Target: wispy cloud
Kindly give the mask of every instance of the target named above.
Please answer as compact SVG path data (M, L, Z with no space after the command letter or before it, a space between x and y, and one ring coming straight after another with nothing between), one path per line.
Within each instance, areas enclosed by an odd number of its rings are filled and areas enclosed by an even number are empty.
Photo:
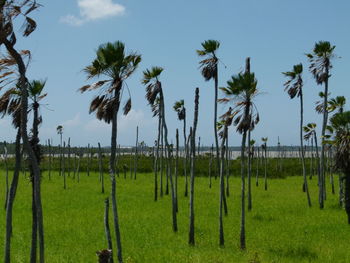
M75 26L79 26L87 22L106 18L114 16L122 16L125 12L125 7L122 5L116 3L111 0L77 0L80 15L76 16L71 14L61 17L60 21L67 24Z

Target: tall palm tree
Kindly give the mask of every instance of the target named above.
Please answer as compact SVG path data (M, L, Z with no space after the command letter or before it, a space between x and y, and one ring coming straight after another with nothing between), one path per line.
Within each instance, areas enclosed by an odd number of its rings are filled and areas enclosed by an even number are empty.
M253 130L255 126L259 121L259 115L256 107L254 103L254 98L258 95L257 82L254 73L250 73L250 61L247 57L246 66L246 71L237 75L232 76L231 80L227 81L227 87L220 88L227 97L219 100L219 101L223 103L234 101L234 116L233 124L237 127L237 131L242 134L241 153L241 219L240 242L241 249L246 249L245 226L245 175L246 171L245 166L245 150L248 131Z
M335 160L335 166L344 174L345 186L345 196L344 200L346 213L348 218L348 224L350 224L350 110L345 112L336 114L330 119L331 125L335 131L334 143L336 147Z
M31 101L29 109L33 111L32 135L30 138L30 143L39 165L41 161L41 151L39 143L39 126L42 122L42 117L40 114L39 109L41 100L46 97L47 93L42 93L46 83L46 80L34 80L29 83L28 88L28 96ZM40 193L41 192L40 187L37 191L34 182L34 173L33 169L31 165L29 165L30 171L30 176L32 183L32 236L31 245L30 262L36 262L36 255L37 245L38 237L37 239L38 224L36 210L35 195L36 191Z
M205 59L199 62L200 66L202 70L202 75L206 81L213 79L214 81L214 122L213 120L216 151L216 160L217 166L215 176L216 179L217 175L217 171L220 165L219 156L219 144L218 140L217 121L217 112L218 90L218 62L219 60L216 54L220 46L220 42L213 40L207 40L201 43L202 49L197 51L198 56L202 57L206 57Z
M305 160L305 154L303 142L303 113L304 109L303 104L303 81L302 76L303 70L303 66L300 62L300 64L294 65L292 71L284 72L282 74L289 79L284 83L285 91L287 91L290 98L293 99L298 96L300 100L300 125L299 129L301 154L302 166L304 185L303 189L305 190L309 207L311 207L311 200L309 192L307 179L306 175Z
M188 149L187 145L186 126L186 109L184 105L184 100L179 100L174 103L173 109L177 112L178 118L181 122L182 119L183 123L183 127L184 145L185 152L184 165L184 170L183 168L185 179L185 196L189 195L188 194L188 186L187 167Z
M308 59L310 63L309 69L315 79L317 84L320 85L324 84L323 113L323 118L321 136L322 140L321 147L320 169L321 181L321 190L323 194L320 196L319 205L322 210L324 206L324 201L325 193L324 189L325 181L325 146L324 142L326 129L328 120L328 111L326 110L328 105L328 95L329 89L328 85L330 76L330 71L332 67L331 60L335 57L334 52L335 46L332 46L330 42L326 41L320 41L315 44L312 53L307 54Z
M167 159L167 167L170 168L171 154L172 151L171 146L168 141L168 132L167 125L165 119L165 115L164 98L162 86L161 81L160 83L159 78L164 68L158 67L152 67L150 70L146 69L143 73L143 77L142 82L146 87L146 98L148 102L152 108L158 96L159 98L159 108L160 114L162 121L162 128L164 131L164 138L166 147ZM177 227L176 204L175 188L171 171L170 169L169 175L171 191L172 199L172 208L173 230L176 233L178 229Z
M116 237L118 262L122 262L122 250L118 217L116 195L115 161L116 157L117 135L117 118L124 89L124 83L135 71L141 61L141 55L133 52L126 54L125 46L122 42L118 41L112 43L108 43L100 45L96 52L96 58L84 70L88 79L97 78L103 76L107 79L97 81L92 84L86 85L80 88L81 93L98 89L99 91L98 95L94 97L90 104L89 113L96 112L97 119L105 121L107 123L111 123L111 151L109 163L109 169L112 189L111 194L112 206L114 221L114 228ZM123 110L125 115L131 110L131 97L129 97L124 106Z

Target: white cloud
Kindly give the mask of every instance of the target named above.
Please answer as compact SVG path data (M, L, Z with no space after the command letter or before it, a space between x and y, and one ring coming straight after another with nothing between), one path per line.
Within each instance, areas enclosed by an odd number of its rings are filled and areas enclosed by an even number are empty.
M64 128L69 127L75 127L80 125L81 123L80 113L77 113L73 118L73 119L68 120L64 122L63 123L62 125Z
M78 5L80 13L79 17L70 14L65 16L60 19L61 22L71 25L75 26L79 26L87 22L97 20L114 16L122 16L125 12L125 6L115 3L111 0L78 0Z

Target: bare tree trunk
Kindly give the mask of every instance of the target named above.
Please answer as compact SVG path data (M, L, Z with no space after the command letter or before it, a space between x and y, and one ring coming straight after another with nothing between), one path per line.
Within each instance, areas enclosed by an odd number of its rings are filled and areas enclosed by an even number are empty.
M209 188L213 187L212 186L212 170L213 156L214 152L213 154L213 143L210 151L209 164Z
M264 153L264 188L266 192L268 187L267 184L267 146L265 142Z
M68 177L70 177L70 173L71 167L70 163L71 153L70 138L68 138L68 146L67 144L68 152L68 165L67 169L68 173Z
M87 149L87 159L86 166L87 164L86 170L87 168L87 176L90 176L90 144L88 144Z
M101 192L104 193L104 177L103 173L102 160L102 156L101 147L100 143L98 143L98 147L99 153L98 151L99 159L99 172L101 180Z
M8 166L8 154L7 150L6 141L4 143L4 158L6 173L6 191L5 202L4 207L6 211L7 204L8 202L9 190L9 186L8 169L9 171Z
M138 127L137 125L136 132L136 141L135 148L134 163L134 180L136 180L137 167L138 151Z
M184 158L183 169L185 180L185 196L189 195L188 194L188 186L187 169L188 151L186 135L186 110L184 114L183 126L184 144L184 148L185 154Z
M62 164L62 173L64 180L64 189L66 189L66 180L65 165L65 142L63 142L63 152L62 161L63 159Z
M305 152L303 142L303 94L301 89L300 91L300 132L300 139L301 153L302 167L303 171L304 187L305 191L307 196L308 206L311 207L311 200L309 192L307 179L306 175L305 160Z
M158 131L157 146L156 151L155 166L154 170L155 174L154 181L155 185L154 186L154 200L157 201L158 199L158 181L159 163L159 155L160 143L161 127L161 114L159 111L158 127Z
M226 135L227 137L227 127L225 123L223 136L222 138L221 149L220 176L220 196L219 201L220 199L219 212L219 244L222 248L224 245L224 235L222 209L223 211L223 197L225 196L224 189L224 172L225 152L225 140L227 140Z
M51 176L52 164L52 152L50 139L48 140L49 154L49 169L48 174L49 180L51 180Z
M325 85L324 95L323 110L323 116L322 131L321 135L322 141L321 148L320 169L320 188L319 201L319 205L320 209L324 209L325 186L325 145L324 141L325 135L328 119L328 112L327 108L328 102L328 86L329 70L327 66L326 69L326 73L325 71L326 76Z
M218 171L220 166L219 153L219 146L217 130L217 109L218 91L218 67L216 63L215 67L214 80L215 97L214 106L214 124L213 122L214 127L214 131L216 151L216 164L217 164L215 172L215 180L217 177Z
M251 132L252 131L248 130L248 153L247 151L248 159L248 211L251 211L252 207L252 200L251 183L251 147L250 143L251 139Z
M256 165L256 186L260 185L259 184L258 182L259 174L259 169L260 155L260 151L259 147L257 147L257 151L255 152L257 152Z
M241 217L240 236L240 247L243 251L246 247L246 243L245 228L245 154L246 134L247 136L246 131L244 131L242 136L241 153Z
M175 172L175 194L176 208L176 212L178 212L178 170L179 152L179 133L177 128L176 131L176 149Z
M20 140L21 138L21 130L22 129L18 128L16 137L15 160L16 158L14 173L8 195L6 209L6 231L4 251L4 261L5 263L9 263L10 261L11 246L12 224L12 218L13 206L16 194L18 184L21 162Z
M194 221L195 220L194 207L194 192L195 170L195 157L196 153L195 148L196 147L195 142L196 132L198 120L198 116L199 96L199 88L196 88L195 93L195 106L194 115L193 130L191 134L191 150L192 154L191 163L191 170L190 191L190 210L189 231L189 244L194 246L195 242ZM216 129L216 123L215 125L215 131ZM216 134L216 140L217 138L217 132Z
M112 251L113 251L112 240L110 231L109 220L109 199L108 196L105 200L105 212L104 217L105 233L108 244L108 249ZM109 263L113 263L113 253L110 258Z
M226 196L228 197L230 195L229 184L230 169L228 168L230 167L229 164L229 155L228 138L228 131L226 134L226 140L225 138L226 144L225 150L226 158L226 169L225 167L226 173Z
M116 151L117 139L117 115L119 107L120 106L116 106L116 110L113 112L112 125L111 144L111 148L110 163L109 163L111 182L111 194L114 228L116 237L117 249L117 254L118 262L121 263L123 262L122 255L122 249L120 233L118 213L117 206L116 193L116 189L115 166ZM120 97L120 92L122 83L120 82L120 86L115 88L115 98L119 103Z

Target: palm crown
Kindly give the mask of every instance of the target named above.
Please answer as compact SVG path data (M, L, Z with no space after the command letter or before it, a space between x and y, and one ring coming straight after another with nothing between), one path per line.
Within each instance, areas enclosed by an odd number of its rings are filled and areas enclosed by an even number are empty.
M207 81L215 77L217 77L217 65L218 59L216 56L216 52L220 46L220 42L219 42L215 40L206 40L201 44L203 49L199 50L197 50L197 53L200 57L207 56L207 58L199 62L200 66L202 69L202 75L205 79Z
M285 91L287 91L292 100L295 96L299 97L301 95L302 91L303 82L302 77L303 68L302 64L298 64L293 66L293 70L291 71L281 73L289 79L284 83Z
M253 100L258 94L257 81L254 73L247 73L240 73L237 75L231 77L231 80L227 81L227 87L220 88L224 93L228 97L218 100L222 103L226 103L231 101L235 102L234 112L235 118L233 122L237 127L237 131L241 133L248 130L248 129L253 130L255 126L259 121L259 115L256 107Z
M112 119L114 112L119 110L120 101L122 96L123 82L125 80L136 70L141 60L141 56L136 53L132 52L128 54L125 53L125 47L123 43L117 40L115 43L107 43L100 46L96 52L96 57L91 64L84 69L88 79L103 76L107 77L107 79L98 81L90 85L86 85L79 89L82 92L98 89L102 89L99 94L91 101L89 113L96 112L96 117L101 120L102 118L105 122L109 123ZM124 113L125 115L131 110L131 98L130 95L124 106Z
M321 84L327 79L331 76L327 72L328 70L332 68L331 59L335 57L335 56L333 52L336 46L332 46L329 41L320 41L315 44L315 45L312 53L306 54L308 58L310 63L311 63L309 68L311 73L312 73L317 83L317 84Z
M146 98L150 105L153 106L156 101L158 95L161 91L161 86L159 81L159 77L163 70L163 68L159 67L152 67L151 70L147 69L143 72L143 76L142 83L147 86L146 87Z
M177 112L178 118L180 120L184 120L186 114L186 110L184 106L184 100L179 100L174 103L173 109Z

